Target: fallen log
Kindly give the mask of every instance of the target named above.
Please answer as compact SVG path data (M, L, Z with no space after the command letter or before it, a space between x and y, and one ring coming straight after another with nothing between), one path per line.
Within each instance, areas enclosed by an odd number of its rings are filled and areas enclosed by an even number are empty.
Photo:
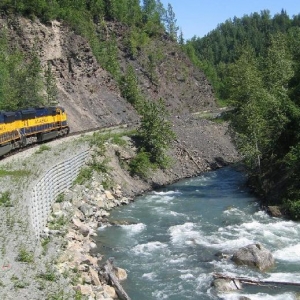
M107 260L104 266L104 269L110 283L115 289L118 296L120 300L131 300L131 299L125 291L119 281L116 275L115 275L113 263L112 259L111 258Z
M300 288L300 283L292 282L271 281L267 280L256 280L248 278L242 277L235 277L222 274L218 273L214 273L213 276L216 279L227 279L235 281L236 280L240 281L242 283L252 285L282 285L295 286L299 286Z

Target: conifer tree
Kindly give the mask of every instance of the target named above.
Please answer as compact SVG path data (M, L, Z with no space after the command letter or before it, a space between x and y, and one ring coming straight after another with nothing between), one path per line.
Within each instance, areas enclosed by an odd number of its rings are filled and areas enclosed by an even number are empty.
M58 92L56 84L55 78L52 72L51 62L49 61L48 60L47 65L44 77L45 77L46 95L47 99L46 100L47 105L49 105L53 104L57 102L57 94Z
M177 35L179 28L176 23L177 21L172 5L169 3L166 11L166 15L165 22L167 31L172 39L175 41L177 40Z

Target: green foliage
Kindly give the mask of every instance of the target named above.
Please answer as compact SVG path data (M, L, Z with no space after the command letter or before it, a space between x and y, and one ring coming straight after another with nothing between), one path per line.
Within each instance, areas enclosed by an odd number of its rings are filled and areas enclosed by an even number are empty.
M63 300L70 299L70 295L67 295L63 290L59 290L55 292L53 292L47 295L46 300ZM81 299L80 297L79 299Z
M168 149L172 142L175 138L175 135L171 128L171 124L169 120L167 120L168 113L167 112L164 102L161 98L157 103L148 101L144 101L141 110L141 124L138 133L141 140L141 149L150 154L150 160L152 163L156 163L161 167L166 167L168 164L168 159L166 154L166 150Z
M102 63L104 68L111 73L116 80L119 80L120 76L120 67L118 59L118 48L116 40L113 36L111 39L104 42L102 42L101 49L101 56L102 54L101 63Z
M57 197L55 202L57 203L61 203L64 202L64 193L60 193Z
M100 157L95 157L94 156L93 161L90 165L90 168L95 171L99 173L108 173L108 172L110 169L108 165L109 159L107 158L105 158L100 161L99 158Z
M41 279L48 281L52 281L53 282L57 280L57 276L54 271L51 267L47 266L46 271L37 275L38 278Z
M43 249L43 254L46 254L47 249L50 242L50 238L49 237L47 238L43 238L41 241L41 245Z
M20 177L24 177L28 176L31 172L28 170L11 170L1 169L0 167L0 177L11 176L18 178Z
M0 197L0 206L8 207L12 206L11 201L11 193L8 191L6 191L2 193Z
M290 216L295 220L300 220L300 200L287 200L284 205L287 210L288 211Z
M18 105L21 107L30 107L40 105L44 103L44 100L41 95L44 85L43 86L42 70L41 63L36 49L34 47L28 55L29 62L25 68L24 81L20 82L22 96L21 101L23 102Z
M17 259L20 262L29 263L33 263L34 261L34 257L33 253L29 252L25 247L26 246L21 246L19 250L19 251Z
M36 150L35 154L39 154L45 151L47 151L51 150L51 147L45 144L44 144L42 145L41 145L37 151Z
M56 84L55 78L52 72L52 67L50 62L48 60L47 67L44 73L46 90L47 99L46 100L47 105L52 105L56 103L57 99L58 90Z
M149 177L150 173L151 170L156 168L156 165L150 162L150 154L142 150L143 151L138 152L138 153L130 162L129 166L131 175L137 175L145 179Z
M186 43L185 47L192 47L194 50L194 54L200 62L204 62L202 69L210 80L213 85L217 95L223 98L227 99L232 96L228 90L227 79L228 74L224 65L234 63L240 56L240 49L246 47L253 49L255 57L259 57L264 60L269 50L269 46L277 42L277 46L282 50L285 46L285 41L283 44L281 36L292 30L294 34L295 27L299 27L298 16L291 20L284 9L272 18L269 10L264 10L259 13L253 13L250 15L245 15L241 18L234 17L233 19L226 20L224 23L220 24L203 38L194 37ZM280 56L279 51L274 51L274 55L265 60L265 66L272 67L272 61L276 65L276 54ZM273 76L281 77L279 70L277 76L274 72ZM289 66L286 73L288 75L290 68ZM297 50L297 45L292 47ZM272 79L268 82L271 86Z
M177 38L179 28L176 23L177 21L172 5L169 2L168 5L166 12L165 22L167 31L172 39L176 42Z
M286 199L286 207L294 219L299 216L300 183L300 173L299 169L300 161L300 121L300 87L299 83L300 75L300 52L299 43L300 33L298 17L290 20L284 11L271 18L268 11L262 11L260 15L254 14L238 19L228 20L202 39L194 38L185 45L185 49L194 64L203 69L210 79L219 96L236 109L231 115L231 124L236 134L237 145L258 185L260 190L264 192L264 186L272 185L279 169L282 173L280 196Z
M56 230L61 230L68 222L68 218L62 215L63 216L57 217L59 218L54 218L53 221L49 222L49 226L48 224L49 229Z
M3 28L0 32L0 100L0 109L7 110L15 110L24 107L41 105L40 104L44 102L41 96L42 88L40 73L40 67L36 52L29 53L28 58L27 58L16 48L11 49L11 48L8 42L7 34Z
M245 155L246 161L254 171L257 167L261 171L261 160L268 157L269 153L274 153L273 147L274 143L279 137L287 121L284 103L285 97L279 98L275 92L268 89L269 87L266 74L268 74L268 68L264 68L264 71L260 71L260 67L255 58L253 52L246 49L242 54L235 64L230 67L231 75L230 80L230 93L233 100L233 104L236 108L236 114L233 119L233 125L238 134L238 144L241 152Z
M135 74L133 67L129 65L124 76L122 76L121 83L121 88L122 96L129 102L135 106L136 106L140 103L141 99L141 95L138 86L138 79L136 75Z
M134 27L133 27L128 35L126 39L126 44L128 53L132 59L136 58L138 55L138 51L145 47L150 43L150 39L148 35L145 31L138 29L140 28Z
M89 167L85 167L81 169L77 177L74 182L74 184L78 184L81 185L88 181L92 178L93 170Z
M128 53L132 58L136 57L140 49L148 44L151 36L162 35L167 31L174 40L177 35L177 29L175 15L170 3L166 11L160 0L144 0L141 6L140 0L91 0L87 1L79 0L75 1L63 0L6 0L0 2L0 10L10 14L16 13L32 19L37 17L45 22L55 19L62 20L76 32L87 39L97 60L118 82L122 82L121 71L118 57L119 53L117 39L109 33L106 22L111 20L128 24L131 28L130 33L126 38ZM0 39L0 109L7 110L15 110L19 108L49 104L56 102L57 89L49 61L46 70L42 70L36 49L33 48L26 58L16 47L10 47L5 32L2 32L2 39ZM155 61L151 54L149 58L148 66L150 77L154 83L157 79L155 75ZM46 91L46 100L41 96L43 91Z

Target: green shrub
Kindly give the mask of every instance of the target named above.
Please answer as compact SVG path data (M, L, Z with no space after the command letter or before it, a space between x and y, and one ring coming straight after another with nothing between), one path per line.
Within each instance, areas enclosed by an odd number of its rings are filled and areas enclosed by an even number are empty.
M150 154L146 152L142 151L138 153L135 158L132 159L129 164L130 171L131 175L137 175L143 178L145 178L149 177L149 172L157 166L153 164L152 164L150 160Z
M57 277L53 271L49 270L48 270L44 273L40 273L38 276L38 278L48 281L56 281Z
M293 201L289 200L285 202L285 206L289 212L291 217L292 218L296 220L300 220L300 200Z
M11 201L11 193L8 191L6 191L2 193L0 197L0 206L3 206L8 207L12 206Z
M58 203L60 203L64 201L64 193L61 193L57 196L56 201Z
M67 217L63 216L60 216L49 223L49 229L55 230L59 230L63 228L67 223L68 221Z
M89 167L84 167L86 168L82 168L79 173L77 177L74 182L74 184L78 184L81 185L83 184L92 178L92 176L93 170Z
M19 253L17 259L20 262L30 263L34 262L34 257L33 253L32 253L28 251L27 250L23 245L19 250Z

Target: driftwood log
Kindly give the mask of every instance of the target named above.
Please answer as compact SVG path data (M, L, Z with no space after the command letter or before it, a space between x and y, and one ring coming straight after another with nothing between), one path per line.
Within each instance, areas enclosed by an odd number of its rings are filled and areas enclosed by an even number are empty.
M236 280L240 281L242 283L252 285L261 285L259 286L268 285L275 285L273 286L279 285L298 286L300 287L300 283L288 282L282 282L263 280L254 280L249 278L241 277L234 277L218 273L214 273L213 276L216 279L227 279L235 281Z
M120 300L131 300L131 299L127 294L120 283L114 271L113 261L111 258L107 260L104 266L104 269L109 282L115 289L118 296Z

